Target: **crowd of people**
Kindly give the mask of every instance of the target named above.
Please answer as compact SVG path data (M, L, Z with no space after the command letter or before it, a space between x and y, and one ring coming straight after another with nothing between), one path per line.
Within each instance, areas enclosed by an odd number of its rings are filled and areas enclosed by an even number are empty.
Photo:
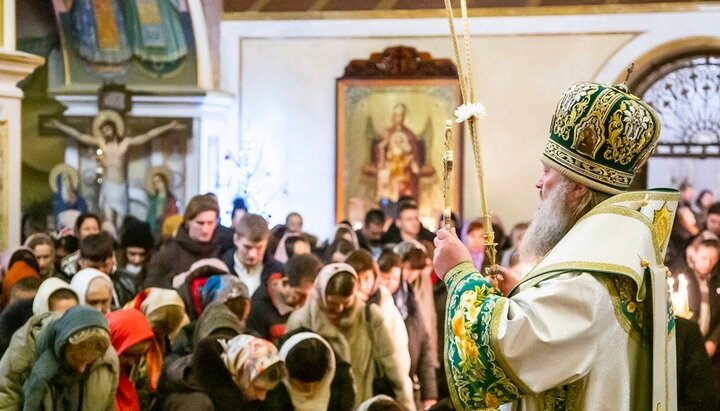
M274 410L400 410L451 409L442 362L445 286L433 273L434 234L420 223L417 203L409 197L399 200L396 215L388 216L380 209L370 209L360 230L343 221L325 242L303 230L302 215L291 212L284 223L270 229L265 218L248 212L242 200L234 204L231 228L219 224L220 207L214 194L196 195L185 206L183 215L165 217L158 237L147 223L128 216L117 235L97 214L82 213L71 228L28 234L23 246L4 253L0 323L0 409L116 410L235 409ZM453 222L465 241L478 268L486 265L483 252L483 225L479 220L461 224L454 215ZM509 237L500 234L503 261L510 262L527 224L518 224ZM493 229L503 233L499 220Z
M234 205L231 228L218 224L220 209L215 195L195 195L184 208L184 215L165 218L161 237L156 238L148 224L128 216L117 236L104 230L103 220L92 212L79 215L73 227L50 233L34 233L26 237L23 247L4 253L0 323L0 409L116 410L235 409L264 410L452 410L443 364L444 324L447 289L433 271L434 234L418 220L418 204L411 198L400 198L395 215L389 216L379 209L368 210L361 228L356 230L344 221L325 242L303 230L302 215L290 212L285 223L271 228L263 217L248 212L242 200ZM691 185L680 187L683 195L666 261L675 276L683 275L688 282L690 315L678 322L678 375L681 403L716 404L720 372L720 302L718 266L720 255L720 203L713 203L712 192L703 191L695 202ZM529 224L520 222L506 234L498 218L493 225L499 247L498 261L509 270L526 270L518 259L518 247ZM478 271L486 267L482 220L463 222L453 215L452 222Z

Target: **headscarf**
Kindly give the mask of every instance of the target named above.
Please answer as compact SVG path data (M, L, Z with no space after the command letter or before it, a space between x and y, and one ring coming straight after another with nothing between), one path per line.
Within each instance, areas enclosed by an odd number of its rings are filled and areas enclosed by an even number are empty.
M2 269L2 273L6 273L10 267L12 261L12 263L19 261L14 259L14 258L18 252L25 251L29 252L34 258L33 250L26 246L18 246L9 251L5 252L1 256L2 267L0 267Z
M274 256L274 259L283 264L287 262L289 258L285 245L287 238L292 237L302 237L300 233L285 233L278 243Z
M283 362L276 348L273 344L266 340L249 335L243 334L235 337L227 341L223 340L218 340L223 349L221 357L225 366L230 373L236 385L244 391L249 388L252 381L261 376L264 372L275 364Z
M145 289L136 295L135 298L126 304L124 308L133 308L143 312L147 317L153 312L161 308L171 306L180 307L184 312L185 305L181 297L177 291L173 289L167 289L155 287L151 287ZM178 329L183 325L179 325Z
M6 304L9 301L12 287L21 280L27 278L36 278L40 280L38 272L32 267L24 261L21 260L14 263L7 272L2 282L2 292L3 300Z
M177 324L169 324L170 331L169 336L174 337L183 326L189 323L185 310L184 302L176 290L152 287L144 290L137 294L136 297L125 305L126 310L129 308L141 311L149 321L152 313L163 307L175 307L182 312L182 320ZM163 360L165 352L166 341L159 341L156 336L153 340L152 346L148 351L145 357L145 361L147 368L149 383L149 390L154 393L157 389L159 379L162 372Z
M355 249L360 249L359 241L356 233L352 226L346 223L340 223L334 227L332 236L330 238L329 243L333 243L336 239L338 232L342 229L346 230L350 233L351 237L351 242Z
M318 304L320 308L324 308L326 304L326 298L325 291L331 279L336 275L343 272L348 272L357 279L357 273L351 265L344 263L331 263L322 268L317 277L314 283L313 298Z
M387 395L381 394L382 395L377 395L361 403L356 410L357 411L367 411L374 402L382 400L395 402L395 400Z
M107 314L109 325L111 342L119 358L129 348L139 343L153 339L154 335L149 323L141 311L134 309L124 309L122 310L117 310ZM115 411L135 411L140 409L140 401L137 392L131 379L128 370L121 367L115 399Z
M206 267L210 267L218 271L216 273L228 273L230 272L226 264L221 260L217 258L204 258L206 259L201 259L193 263L188 270L177 275L172 278L172 283L173 288L177 289L181 287L184 283L187 277L197 270Z
M230 299L241 297L246 299L250 298L247 287L238 277L227 274L220 274L211 276L202 288L200 294L200 299L202 304L203 310L211 303L215 301L225 302Z
M307 393L296 390L289 380L289 376L284 377L283 382L288 392L295 411L306 411L327 410L329 405L331 392L330 387L335 374L335 357L332 349L328 342L319 335L311 332L301 332L292 336L284 342L280 349L279 354L282 360L285 361L289 353L297 344L308 339L316 339L322 342L329 352L329 360L328 369L323 377L317 390L311 393Z
M76 273L72 278L70 284L70 288L77 294L80 305L85 306L86 304L86 294L91 282L97 278L100 278L108 284L110 288L113 301L117 301L117 297L115 291L111 278L106 274L94 268L84 268Z
M34 316L50 311L49 304L49 300L52 294L61 289L65 289L70 291L78 297L74 290L64 281L55 277L50 277L42 282L34 299L32 308Z
M44 397L51 383L63 387L55 392L53 410L76 410L80 408L81 394L81 386L84 375L70 370L63 365L65 349L71 337L79 332L89 328L99 328L109 333L108 322L104 315L98 311L87 307L75 306L66 311L60 318L50 324L47 329L40 337L37 343L38 358L34 364L30 374L22 387L24 399L23 411L35 411L41 409Z

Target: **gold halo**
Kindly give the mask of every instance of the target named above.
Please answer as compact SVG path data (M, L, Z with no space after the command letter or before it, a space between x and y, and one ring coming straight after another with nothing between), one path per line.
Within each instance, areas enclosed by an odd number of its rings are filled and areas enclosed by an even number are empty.
M145 188L147 193L151 194L155 192L155 190L152 181L152 177L157 174L162 174L166 178L167 184L167 190L168 192L172 191L173 183L173 178L172 171L168 167L164 166L156 166L147 171L147 176L145 182Z
M93 136L100 136L100 126L107 121L111 122L115 125L116 131L118 137L124 137L124 122L120 114L113 110L100 110L97 115L93 118L92 127Z
M57 184L57 176L63 173L69 174L73 190L76 190L79 186L79 176L78 172L75 168L63 163L61 163L54 166L51 170L49 176L49 183L51 188L54 193L57 193L58 189Z

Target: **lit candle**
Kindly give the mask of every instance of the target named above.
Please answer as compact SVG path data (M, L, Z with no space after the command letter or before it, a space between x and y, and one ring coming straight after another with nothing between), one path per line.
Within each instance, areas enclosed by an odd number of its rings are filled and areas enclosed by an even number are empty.
M691 314L689 309L688 292L687 287L688 289L688 280L684 274L679 274L679 284L678 291L680 295L680 312L688 316L684 318L688 318Z
M670 299L676 316L688 319L691 318L693 313L689 310L688 289L688 281L686 275L680 274L677 281L677 290L675 290L675 285L676 281L675 278L668 278L667 282L670 290Z

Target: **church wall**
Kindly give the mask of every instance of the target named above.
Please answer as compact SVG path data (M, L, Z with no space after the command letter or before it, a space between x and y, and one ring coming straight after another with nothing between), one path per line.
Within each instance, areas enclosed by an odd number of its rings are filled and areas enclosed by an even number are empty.
M221 30L221 88L237 95L235 108L238 115L228 129L237 135L246 135L263 143L262 162L271 176L265 185L278 192L266 208L274 222L281 222L289 211L299 211L305 218L308 231L327 237L334 223L335 151L335 82L351 59L363 59L390 46L406 45L431 53L434 58L453 57L446 20L441 19L375 20L281 21L224 21ZM488 200L492 210L503 219L507 228L516 222L529 219L537 205L537 192L533 187L541 169L539 160L554 107L562 92L573 82L596 79L610 83L620 76L630 62L665 41L701 33L720 36L716 22L720 15L717 11L700 12L567 16L472 18L474 70L478 98L486 107L489 116L480 122L480 133L486 167ZM472 218L480 214L479 196L469 140L465 139L463 159L463 217Z

